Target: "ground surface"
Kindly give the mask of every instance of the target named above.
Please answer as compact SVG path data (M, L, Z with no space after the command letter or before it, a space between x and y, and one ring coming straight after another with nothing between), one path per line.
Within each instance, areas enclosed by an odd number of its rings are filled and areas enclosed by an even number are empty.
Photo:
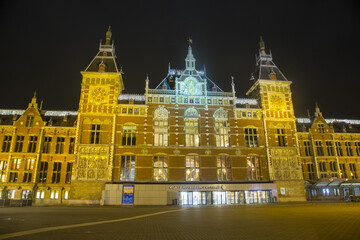
M303 203L301 204L278 204L268 205L232 206L172 207L168 206L158 207L137 207L133 208L111 207L33 207L11 208L0 208L0 239L50 239L54 240L61 239L75 240L80 239L209 239L334 239L360 240L360 203Z

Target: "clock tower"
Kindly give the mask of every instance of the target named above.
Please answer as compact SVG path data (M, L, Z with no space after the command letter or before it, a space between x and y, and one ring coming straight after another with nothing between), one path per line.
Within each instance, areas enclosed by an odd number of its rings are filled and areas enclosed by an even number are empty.
M263 125L265 133L265 144L270 180L277 182L279 201L301 201L305 200L304 189L304 185L301 168L299 161L299 154L298 150L296 125L290 86L292 82L287 79L273 62L272 54L265 51L265 44L260 37L260 50L256 60L256 68L254 73L251 78L253 85L247 93L247 95L258 100L262 110L263 120Z

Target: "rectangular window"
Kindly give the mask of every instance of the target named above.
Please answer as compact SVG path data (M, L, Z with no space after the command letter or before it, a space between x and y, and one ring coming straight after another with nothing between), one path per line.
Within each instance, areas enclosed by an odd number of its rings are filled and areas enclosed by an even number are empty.
M229 156L223 155L219 155L221 156L217 156L217 171L218 181L231 181L231 161Z
M325 133L325 131L324 124L320 123L319 122L318 127L319 133Z
M326 162L322 161L320 162L318 162L319 167L319 171L322 172L326 172L327 171L326 168Z
M200 169L199 160L199 156L197 155L187 155L186 158L186 181L199 181L200 179L199 175Z
M15 197L16 190L9 190L8 193L8 198L10 199L14 199Z
M30 136L29 138L28 151L29 153L33 153L36 152L36 148L38 137L36 136Z
M69 154L73 154L74 152L75 142L75 138L74 137L70 137L69 149L68 153L69 151Z
M65 191L64 194L64 199L66 200L70 198L70 196L69 191Z
M194 147L198 147L200 142L199 137L199 129L198 118L187 118L185 121L185 145L187 146Z
M10 172L9 177L9 182L17 182L18 178L18 172Z
M62 166L61 162L54 162L53 167L52 179L52 183L58 183L60 182L61 174L61 166Z
M338 156L343 156L343 150L341 144L341 142L335 142L336 150Z
M161 155L157 156L154 156L154 181L168 181L168 157L165 155Z
M2 152L9 152L10 150L11 143L12 139L12 136L10 135L5 135L3 141L2 148Z
M92 124L91 126L90 143L93 144L100 144L100 140L101 128L100 124Z
M0 182L5 182L6 180L6 175L7 161L0 161Z
M276 129L276 137L278 141L278 146L282 147L287 146L286 140L286 136L285 129Z
M27 159L26 163L25 170L33 170L34 168L35 163L35 159Z
M304 141L305 155L308 156L312 156L311 143L310 141Z
M59 197L59 191L57 190L51 190L50 195L50 199L58 199Z
M38 190L36 193L36 199L44 199L45 195L45 190Z
M326 141L326 145L328 156L334 156L334 152L333 143L332 141Z
M245 143L246 147L258 147L258 142L257 129L253 128L245 128Z
M134 181L135 179L135 155L125 155L121 156L121 171L120 180L123 181Z
M261 180L260 162L260 160L258 156L248 156L247 158L248 176L249 181L260 180Z
M67 163L66 178L65 183L71 183L72 169L73 165L74 164L69 162Z
M335 161L331 161L330 164L330 169L332 172L336 172L337 170L337 165Z
M28 115L27 117L25 126L28 127L32 127L33 125L34 120L34 116Z
M22 152L24 141L24 136L18 135L17 137L16 135L16 140L14 150L14 152Z
M346 149L347 155L348 156L353 156L353 151L351 142L345 142Z
M340 177L343 178L347 178L347 174L346 167L345 163L339 163L340 173Z
M356 163L349 163L350 175L352 179L356 179L358 178L356 166Z
M48 166L48 162L40 162L39 180L40 183L46 183L47 177Z
M168 118L156 118L158 119L154 119L154 129L153 127L154 135L154 146L168 146L168 133L169 129Z
M131 146L135 146L136 144L136 126L134 125L125 125L123 126L122 139L122 145Z
M309 163L308 165L307 163L308 172L309 180L314 180L315 178L315 168L313 163Z
M22 190L21 195L21 199L31 199L31 190Z
M32 173L30 172L24 172L23 178L23 182L31 182L32 178Z
M360 156L360 142L355 142L355 144L357 156Z
M322 143L322 141L315 141L316 151L318 156L324 156L323 148Z
M14 170L19 170L20 168L21 163L21 159L13 159L12 162L11 168L9 169Z
M222 119L215 119L215 136L216 146L219 147L229 147L230 143L229 128L228 120Z
M57 137L56 145L56 149L55 153L58 154L63 154L64 152L65 137Z
M50 153L51 147L51 145L52 137L44 137L44 142L42 150L42 153Z

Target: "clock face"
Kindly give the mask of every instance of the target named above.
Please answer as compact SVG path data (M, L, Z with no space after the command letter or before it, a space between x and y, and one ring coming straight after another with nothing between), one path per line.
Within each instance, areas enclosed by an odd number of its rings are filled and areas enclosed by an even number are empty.
M200 95L201 93L201 86L198 84L197 83L196 79L192 78L187 78L184 83L182 93L186 95Z
M106 101L107 101L108 93L108 92L105 88L99 87L95 87L95 88L91 90L91 96L92 100L96 103L102 103Z
M270 107L278 109L283 108L285 103L284 98L282 95L278 94L275 94L270 96Z

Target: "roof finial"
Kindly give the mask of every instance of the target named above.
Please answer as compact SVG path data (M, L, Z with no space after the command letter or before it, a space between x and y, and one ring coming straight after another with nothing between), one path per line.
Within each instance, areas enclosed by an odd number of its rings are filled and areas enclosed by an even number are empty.
M206 76L206 67L204 63L204 76Z
M266 54L265 51L265 44L262 38L262 36L260 36L260 42L259 42L261 54Z
M307 109L307 113L309 120L311 118L309 109Z
M111 37L112 37L111 26L109 26L108 31L106 33L106 41L105 45L110 45Z
M193 43L191 38L189 37L187 41L189 42L189 46Z
M169 61L168 72L169 75L171 72L171 66Z
M315 110L315 116L322 116L322 114L318 105L318 102L315 102L316 107Z
M231 76L232 83L230 84L234 85L234 78L235 77Z

